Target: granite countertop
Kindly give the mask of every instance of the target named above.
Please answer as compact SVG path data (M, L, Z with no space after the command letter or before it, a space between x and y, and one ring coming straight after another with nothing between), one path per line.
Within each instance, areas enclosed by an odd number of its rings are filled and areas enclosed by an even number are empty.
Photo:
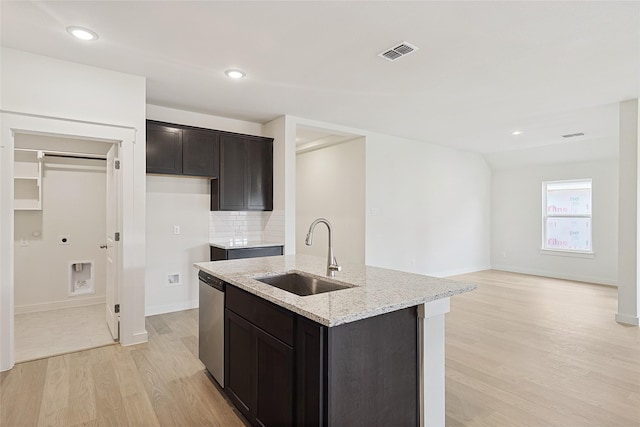
M283 243L265 241L259 240L237 239L228 239L224 240L212 241L208 245L227 250L230 249L253 248L265 247L283 246Z
M357 264L342 264L342 272L337 272L334 279L324 277L330 281L350 285L349 289L306 296L298 296L254 279L294 271L326 277L326 258L300 254L293 255L197 263L194 266L235 286L326 326L335 326L417 305L471 291L477 286L461 282Z

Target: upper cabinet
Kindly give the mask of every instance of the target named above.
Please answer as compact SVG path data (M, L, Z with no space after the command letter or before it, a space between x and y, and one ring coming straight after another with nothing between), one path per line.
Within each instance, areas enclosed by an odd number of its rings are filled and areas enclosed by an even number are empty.
M219 177L219 163L218 159L219 147L219 137L217 132L194 129L183 129L182 164L183 168L182 173L185 175L215 177Z
M240 134L147 120L147 139L146 143L147 173L197 176L214 178L211 182L211 210L244 211L248 210L269 211L273 209L273 139L264 137Z
M182 174L183 168L183 134L181 128L158 122L147 121L146 132L146 169L147 173L169 174Z
M211 210L227 210L232 211L251 210L268 211L273 209L273 139L246 135L232 134L220 134L220 178L212 181L211 194Z
M146 143L147 173L182 175L209 177L218 177L219 159L218 161L219 145L217 131L195 128L152 121L147 121L147 139Z

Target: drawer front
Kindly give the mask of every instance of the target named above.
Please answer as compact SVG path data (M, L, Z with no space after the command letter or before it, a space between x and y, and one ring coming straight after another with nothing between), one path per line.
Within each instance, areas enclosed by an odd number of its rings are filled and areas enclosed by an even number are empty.
M294 341L294 317L293 313L272 303L233 286L230 285L226 287L226 307L250 322L257 327L277 338L288 345L293 347Z
M226 249L222 249L215 246L210 246L210 260L213 261L239 259L252 258L283 255L283 246L260 247L256 248Z

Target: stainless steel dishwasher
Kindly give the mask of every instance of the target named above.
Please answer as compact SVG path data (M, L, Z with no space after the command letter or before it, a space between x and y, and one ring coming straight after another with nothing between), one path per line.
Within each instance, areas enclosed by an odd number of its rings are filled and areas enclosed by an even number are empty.
M224 388L224 304L225 282L205 272L201 271L199 273L199 358L220 386Z

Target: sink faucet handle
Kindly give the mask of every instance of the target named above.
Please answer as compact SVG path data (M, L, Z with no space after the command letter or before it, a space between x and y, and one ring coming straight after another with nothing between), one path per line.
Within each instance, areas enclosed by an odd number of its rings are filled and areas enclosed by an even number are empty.
M330 270L335 271L341 271L342 267L337 263L337 259L334 257L332 262L329 267Z

